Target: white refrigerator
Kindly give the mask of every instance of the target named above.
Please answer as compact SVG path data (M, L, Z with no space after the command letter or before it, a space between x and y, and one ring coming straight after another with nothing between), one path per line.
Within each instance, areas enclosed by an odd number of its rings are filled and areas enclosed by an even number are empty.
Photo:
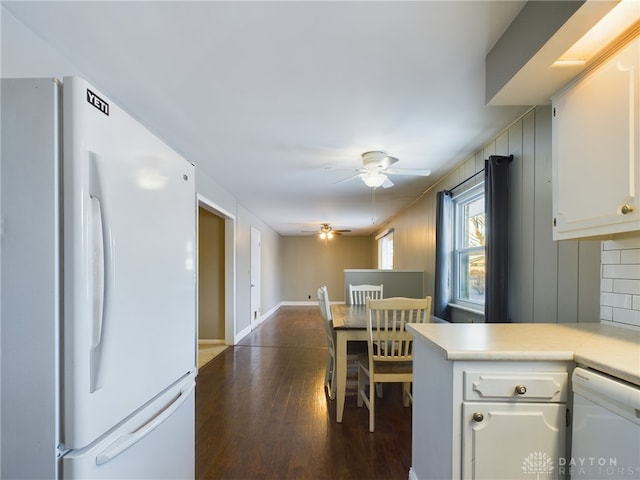
M92 479L181 479L194 478L196 342L196 203L194 167L101 92L78 77L62 79L3 79L0 96L1 110L0 204L2 220L1 228L0 365L1 478Z

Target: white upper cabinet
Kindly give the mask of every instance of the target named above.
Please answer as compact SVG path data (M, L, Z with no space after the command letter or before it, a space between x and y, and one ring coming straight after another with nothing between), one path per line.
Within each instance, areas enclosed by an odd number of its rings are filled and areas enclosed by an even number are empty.
M640 202L638 197L640 185L640 76L639 72L640 38L636 38L583 77L553 97L553 239L557 240L607 235L640 230Z

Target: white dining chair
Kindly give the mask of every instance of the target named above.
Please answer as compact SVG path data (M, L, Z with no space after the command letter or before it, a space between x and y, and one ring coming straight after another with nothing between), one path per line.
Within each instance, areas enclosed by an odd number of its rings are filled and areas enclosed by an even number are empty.
M367 298L376 299L380 299L384 298L383 293L383 285L353 285L349 284L349 291L350 301L352 305L366 305Z
M332 322L332 318L330 304L328 296L328 291L326 286L322 286L317 291L317 296L327 342L328 349L328 353L326 365L324 385L328 392L330 399L334 399L336 390L334 381L335 373L335 343Z
M364 404L369 408L369 431L373 433L375 426L375 403L374 384L378 383L395 382L403 383L403 401L405 408L412 401L411 386L413 375L412 363L413 359L413 335L406 331L406 323L427 323L430 317L431 303L431 297L419 299L396 297L387 299L368 299L367 304L368 315L367 328L368 354L359 356L358 387L358 395L357 404L359 408Z
M336 360L335 333L333 329L332 316L328 290L326 286L323 286L318 289L317 294L321 315L324 326L328 349L328 353L325 372L325 381L324 385L328 392L329 398L333 400L336 395L336 387L335 383L336 369ZM358 362L359 356L367 351L367 345L363 342L349 342L347 345L347 368L353 372L354 379L353 388L356 392L357 384L355 378L357 374ZM350 385L348 380L347 385Z

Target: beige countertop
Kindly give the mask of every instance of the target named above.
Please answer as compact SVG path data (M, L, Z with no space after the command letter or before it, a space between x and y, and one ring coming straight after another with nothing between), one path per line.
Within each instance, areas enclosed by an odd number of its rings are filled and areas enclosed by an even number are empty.
M516 360L573 361L636 384L640 386L640 331L632 329L602 324L456 324L431 323L427 324L411 324L407 327L417 336L422 337L442 352L448 360Z

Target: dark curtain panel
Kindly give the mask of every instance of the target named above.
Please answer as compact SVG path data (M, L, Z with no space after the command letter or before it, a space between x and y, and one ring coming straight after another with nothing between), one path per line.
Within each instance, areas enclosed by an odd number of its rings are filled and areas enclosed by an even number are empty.
M485 323L509 323L507 306L509 283L508 279L509 209L510 196L509 187L509 165L514 156L490 156L485 162L485 201L486 223L486 236Z
M435 316L444 320L451 321L449 303L452 297L452 264L453 234L453 205L451 193L447 191L437 192L436 215L436 253L434 297L433 302Z

